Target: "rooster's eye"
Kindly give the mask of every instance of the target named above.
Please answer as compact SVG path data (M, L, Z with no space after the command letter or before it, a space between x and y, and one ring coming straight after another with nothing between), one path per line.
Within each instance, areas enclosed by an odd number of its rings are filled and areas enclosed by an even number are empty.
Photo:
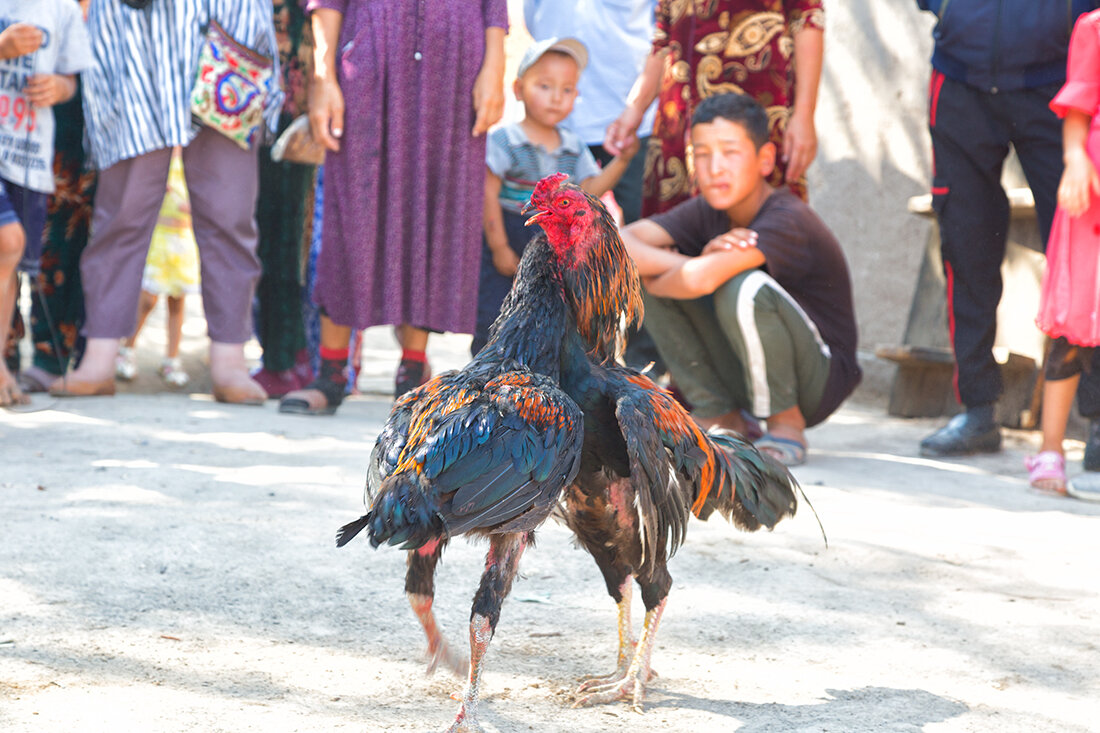
M565 208L569 205L569 201L567 198L563 198L558 200L557 206L560 208Z

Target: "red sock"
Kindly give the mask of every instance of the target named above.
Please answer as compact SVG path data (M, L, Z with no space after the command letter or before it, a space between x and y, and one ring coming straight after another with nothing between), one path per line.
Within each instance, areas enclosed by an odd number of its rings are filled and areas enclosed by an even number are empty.
M321 345L319 352L321 358L325 360L346 362L350 352L349 347L337 348L329 348Z
M426 352L422 350L418 351L407 349L403 349L401 358L404 360L409 360L423 363L427 363Z

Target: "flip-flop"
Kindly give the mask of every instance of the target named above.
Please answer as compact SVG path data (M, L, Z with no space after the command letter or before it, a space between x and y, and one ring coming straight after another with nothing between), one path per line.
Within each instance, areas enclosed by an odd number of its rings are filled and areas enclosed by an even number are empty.
M311 386L289 393L280 399L278 409L279 413L318 416L325 416L334 415L341 402L330 402L324 391L315 386ZM296 392L317 392L321 397L323 404L314 403L307 396L294 396Z
M43 380L40 375L48 375L48 373L35 366L31 366L20 372L17 378L17 382L24 393L43 393L48 392L50 384Z
M785 466L790 467L802 465L806 458L806 446L794 440L773 435L766 432L762 437L755 441L754 445L758 450L767 451Z

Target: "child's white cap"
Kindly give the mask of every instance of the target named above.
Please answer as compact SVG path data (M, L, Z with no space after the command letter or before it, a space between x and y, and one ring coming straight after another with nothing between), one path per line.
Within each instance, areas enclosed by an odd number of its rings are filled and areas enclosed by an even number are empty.
M572 37L562 38L553 37L534 43L528 47L521 60L517 72L517 78L521 78L542 56L551 51L561 52L573 58L581 71L587 66L588 53L584 43Z

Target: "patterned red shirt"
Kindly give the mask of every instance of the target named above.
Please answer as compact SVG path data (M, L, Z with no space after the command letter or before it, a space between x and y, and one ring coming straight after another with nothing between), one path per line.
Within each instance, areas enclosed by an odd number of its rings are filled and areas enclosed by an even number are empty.
M663 211L692 196L693 186L686 163L686 145L692 109L705 97L726 92L748 93L768 111L772 141L782 148L783 131L794 101L793 36L805 27L824 29L823 0L662 0L658 3L654 50L670 49L660 89L656 120L646 159L643 216ZM779 161L770 183L781 186L784 182L783 164ZM791 189L805 200L805 181L789 182Z

